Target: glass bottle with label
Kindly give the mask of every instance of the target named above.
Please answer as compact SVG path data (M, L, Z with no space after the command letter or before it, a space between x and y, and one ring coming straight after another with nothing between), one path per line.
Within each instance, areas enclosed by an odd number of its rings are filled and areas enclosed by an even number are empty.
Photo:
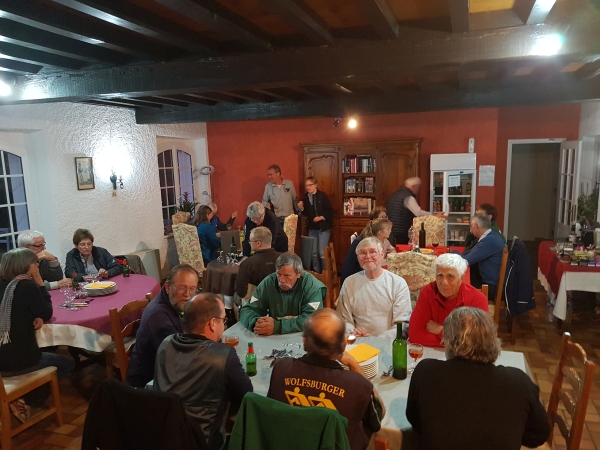
M398 321L397 326L397 334L396 338L393 342L392 347L393 369L393 373L392 374L395 379L403 380L407 378L407 346L406 342L403 338L402 333L402 323Z
M253 343L249 341L248 346L248 352L246 356L246 372L248 376L253 376L257 374L257 366L256 355L254 352Z

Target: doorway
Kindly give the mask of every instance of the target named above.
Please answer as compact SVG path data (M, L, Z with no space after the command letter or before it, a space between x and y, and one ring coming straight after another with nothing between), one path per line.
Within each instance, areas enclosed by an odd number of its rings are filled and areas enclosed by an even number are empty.
M517 236L524 241L529 241L553 239L556 220L558 174L561 144L559 139L540 141L509 141L509 172L510 179L505 219L505 232L508 239Z

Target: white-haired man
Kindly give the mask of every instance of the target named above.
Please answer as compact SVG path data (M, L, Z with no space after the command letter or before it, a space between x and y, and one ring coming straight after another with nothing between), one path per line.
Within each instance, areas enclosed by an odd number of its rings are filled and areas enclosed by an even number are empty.
M459 307L466 306L476 307L488 312L488 300L479 290L469 284L463 283L463 278L468 266L467 262L460 255L447 253L439 256L436 260L435 264L436 280L422 288L416 305L411 317L409 327L409 338L411 342L433 347L439 347L443 346L444 329L443 325L444 321L453 310Z
M381 243L376 237L368 237L361 240L356 249L359 263L363 270L347 278L344 282L339 295L337 308L347 324L347 328L354 329L354 333L358 336L380 335L386 331L394 328L396 323L408 321L411 315L410 293L407 284L403 278L382 268L380 264L384 257Z
M243 250L243 255L246 257L250 256L252 250L250 244L250 234L253 229L259 226L267 227L271 231L272 237L272 247L277 251L282 253L288 251L288 239L280 223L274 213L268 210L259 202L255 201L250 204L247 209L247 217L244 224L244 240L242 244Z
M23 248L27 248L33 251L38 256L39 271L47 290L56 289L62 286L67 286L71 284L71 279L63 277L63 271L57 258L52 254L46 250L46 244L44 234L38 231L26 231L19 234L17 242L19 247Z

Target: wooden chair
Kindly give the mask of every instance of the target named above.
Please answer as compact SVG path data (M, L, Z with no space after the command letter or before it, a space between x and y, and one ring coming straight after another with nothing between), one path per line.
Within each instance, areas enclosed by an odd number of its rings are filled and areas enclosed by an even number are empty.
M2 450L10 450L12 437L49 416L55 413L57 426L60 427L63 425L63 420L60 402L60 396L56 368L51 366L27 374L11 377L0 378L0 406L1 436ZM46 383L50 383L53 402L53 406L13 429L11 427L11 414L9 408L10 403Z
M503 299L505 276L509 252L507 247L505 246L503 250L498 282L496 294L493 302L489 302L489 309L493 316L495 324L499 327L500 321L500 311L504 309L507 322L507 333L501 333L510 337L510 343L514 345L516 341L516 330L517 326L516 317L510 315Z
M389 450L389 440L386 438L378 436L376 436L374 440L374 446L375 450Z
M589 397L593 382L595 364L587 359L586 353L579 344L572 342L570 333L564 333L562 339L562 348L550 397L548 408L549 421L553 431L555 423L557 425L567 444L567 450L579 450ZM583 370L577 370L571 366L567 366L567 359L577 359L583 366ZM569 414L571 423L569 427L562 414ZM570 389L566 389L562 384L565 379L570 384ZM564 412L558 410L558 405L561 400L564 406ZM551 448L553 439L552 431L547 443Z
M336 263L334 247L331 241L324 250L325 268L322 272L328 279L329 284L325 283L328 288L328 294L331 290L331 300L330 307L334 308L340 293L341 285Z
M145 300L139 300L130 302L126 304L120 309L113 308L109 310L109 314L111 323L113 342L105 350L107 378L114 378L114 366L119 367L122 382L126 383L126 375L131 351L136 341L135 335L141 323L141 319L137 319L122 327L121 320L139 309L145 308L152 299L152 293L147 293Z
M480 290L485 297L488 298L488 286L487 284L483 284ZM493 318L493 311L490 311L490 314Z
M329 286L330 281L327 273L324 271L320 274L313 271L307 270L307 272L311 274L325 285L327 289L327 293L323 301L323 308L334 308L333 303L336 299L332 299L330 284Z

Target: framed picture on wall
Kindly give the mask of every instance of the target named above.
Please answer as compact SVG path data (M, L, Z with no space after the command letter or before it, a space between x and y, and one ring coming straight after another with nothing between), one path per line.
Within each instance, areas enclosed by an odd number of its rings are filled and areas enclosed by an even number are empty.
M78 190L86 190L95 188L94 179L92 157L75 157L75 170Z

